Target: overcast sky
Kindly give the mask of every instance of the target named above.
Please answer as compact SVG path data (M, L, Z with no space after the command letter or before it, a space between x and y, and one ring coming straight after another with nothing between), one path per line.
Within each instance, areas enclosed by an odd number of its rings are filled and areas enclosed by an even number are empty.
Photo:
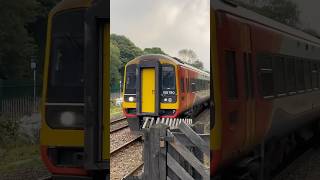
M318 31L319 34L320 32L320 10L319 12L320 5L320 1L318 0L291 0L296 3L297 3L301 13L300 19L303 25L306 27L312 28Z
M210 64L210 20L209 11L210 5L209 0L111 0L111 33L115 33L120 35L124 35L134 42L138 47L143 48L160 47L165 52L172 56L178 56L178 51L185 48L194 50L198 56L199 59L204 63L205 69L209 70Z

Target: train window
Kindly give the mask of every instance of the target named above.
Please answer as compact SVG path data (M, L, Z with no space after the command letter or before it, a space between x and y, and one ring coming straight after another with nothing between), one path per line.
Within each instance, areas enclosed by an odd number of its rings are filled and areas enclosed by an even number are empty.
M193 92L197 91L197 87L196 80L195 79L191 79L191 92Z
M309 60L305 60L304 63L304 71L305 77L304 75L305 81L306 89L310 89L312 88L311 83L312 78L311 77L310 61Z
M136 94L136 69L137 65L135 64L131 64L126 67L126 77L125 90L125 94Z
M274 79L275 89L278 94L282 94L286 92L285 79L285 62L283 57L277 56L274 59L274 69L273 67L274 73Z
M272 57L268 55L262 55L262 54L257 56L259 70L260 80L260 90L261 94L265 97L273 96L274 92L274 83L273 76L272 61Z
M301 60L297 60L295 64L296 73L297 89L300 90L300 91L305 89L304 73L303 70L304 72L303 66L304 68L303 63L303 61Z
M295 72L294 59L292 58L288 59L287 58L286 65L286 88L288 92L295 92L296 87Z
M47 97L49 102L83 102L83 87L84 83L83 74L83 67L84 59L83 54L84 42L83 37L84 31L83 20L84 10L75 10L57 14L53 17L52 24L52 40L51 51L48 88L48 95ZM73 22L72 25L67 22Z
M316 89L317 88L319 87L318 82L319 84L318 75L318 68L316 63L312 63L312 88Z
M230 99L234 99L238 97L237 88L237 82L236 65L236 53L233 51L226 51L225 54L226 63L227 81L228 96Z
M162 89L165 90L174 90L176 89L175 85L176 83L174 67L171 65L163 65L162 68Z
M180 87L181 93L184 93L185 91L184 82L184 78L180 78Z

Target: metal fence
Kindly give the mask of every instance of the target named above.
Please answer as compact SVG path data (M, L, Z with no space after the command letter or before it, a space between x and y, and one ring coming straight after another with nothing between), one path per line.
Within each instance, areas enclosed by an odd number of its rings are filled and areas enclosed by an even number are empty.
M4 115L13 119L15 118L19 118L25 115L30 115L31 113L38 112L39 100L41 89L39 84L34 87L33 81L28 81L24 80L20 81L8 81L0 80L0 116ZM34 93L34 89L35 91L36 89L35 94Z

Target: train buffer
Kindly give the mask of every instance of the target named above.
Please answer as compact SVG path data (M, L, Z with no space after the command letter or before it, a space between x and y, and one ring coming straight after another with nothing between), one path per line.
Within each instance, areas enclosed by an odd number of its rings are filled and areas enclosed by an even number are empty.
M142 128L143 129L149 128L153 126L154 125L159 124L163 124L169 126L170 129L177 129L179 125L183 122L188 125L191 125L193 121L191 118L169 118L151 117L144 117L144 122Z

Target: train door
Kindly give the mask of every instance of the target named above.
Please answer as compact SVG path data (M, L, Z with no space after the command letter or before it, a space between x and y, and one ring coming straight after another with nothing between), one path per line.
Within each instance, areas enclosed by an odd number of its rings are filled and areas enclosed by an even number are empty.
M180 95L179 93L180 97L180 108L183 110L187 109L186 108L187 98L185 97L186 95L185 80L186 75L185 73L185 69L181 67L180 68L180 77L179 75L180 79L179 81L180 83L180 91L179 89Z
M255 131L255 105L253 83L253 68L252 64L251 43L251 35L250 28L248 25L244 25L241 32L242 34L242 40L243 48L242 52L243 52L242 56L243 64L243 69L244 89L245 89L244 94L244 99L243 101L245 105L245 112L244 112L246 120L246 138L245 145L246 147L250 146L253 142L253 138Z
M221 59L221 75L222 86L221 90L222 100L221 113L223 134L222 139L223 152L222 157L227 160L237 156L246 150L252 140L252 133L254 113L252 89L246 89L251 85L252 87L252 82L248 76L253 75L249 71L244 69L246 68L250 69L251 62L250 58L251 48L250 28L239 19L230 15L228 15L221 13L223 14L219 14L219 23L217 27L217 32L222 35L217 37L219 46L222 49L218 52ZM250 92L246 98L246 91Z
M155 111L155 81L156 83L155 76L155 68L142 68L141 71L141 101L142 107L141 112L144 113L154 113Z
M108 173L110 156L109 149L110 149L109 142L109 104L109 55L109 25L110 21L109 16L109 3L104 0L92 1L92 7L89 8L86 14L85 27L85 48L84 52L85 88L84 99L85 97L85 117L86 121L84 131L85 129L84 140L85 162L85 168L93 172L95 179L106 179Z

